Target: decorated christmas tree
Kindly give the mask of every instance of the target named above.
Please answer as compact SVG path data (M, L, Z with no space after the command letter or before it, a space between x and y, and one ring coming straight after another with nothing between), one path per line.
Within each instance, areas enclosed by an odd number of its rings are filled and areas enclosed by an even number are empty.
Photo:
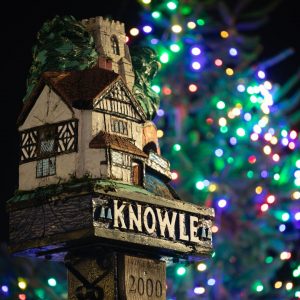
M297 201L300 197L299 187L300 163L298 133L295 129L299 114L294 110L299 102L299 91L294 92L300 74L296 74L281 86L270 83L266 74L269 68L279 63L294 52L290 49L284 50L276 56L259 62L262 48L258 33L273 5L257 4L253 7L254 1L242 1L234 6L218 1L166 1L162 3L144 1L143 25L130 29L130 35L153 47L159 53L161 68L156 83L152 87L161 97L161 107L156 121L160 132L162 149L170 161L173 169L173 183L189 201L212 206L216 209L215 240L215 252L212 259L192 265L176 265L169 269L168 295L170 299L195 299L202 295L200 299L291 299L299 296L299 259L297 249L300 213Z

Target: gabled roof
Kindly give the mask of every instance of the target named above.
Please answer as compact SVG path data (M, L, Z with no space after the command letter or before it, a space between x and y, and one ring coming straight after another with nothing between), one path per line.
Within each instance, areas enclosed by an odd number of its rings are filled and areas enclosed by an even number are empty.
M98 104L102 101L106 99L104 98L114 99L114 96L112 96L112 93L114 93L115 88L121 88L125 94L127 98L126 101L123 97L117 94L115 100L123 102L125 100L125 102L129 102L131 103L134 110L136 112L143 122L145 122L147 118L145 113L141 105L138 100L137 101L131 92L127 87L125 82L123 80L121 76L120 78L118 78L114 84L110 85L103 90L99 95L94 103L94 109L96 110L101 109Z
M43 89L46 84L57 93L73 112L73 107L81 109L92 109L93 100L103 92L107 91L108 86L109 87L118 80L122 80L121 76L112 71L104 69L98 68L96 69L91 69L79 71L49 71L43 73L39 82L35 87L31 94L27 98L24 103L22 110L17 122L19 126L24 122L29 113Z
M120 151L133 154L139 156L147 158L149 156L148 155L132 143L128 138L120 136L114 134L110 134L103 131L100 131L91 141L89 144L89 147L98 149L101 148L109 148Z

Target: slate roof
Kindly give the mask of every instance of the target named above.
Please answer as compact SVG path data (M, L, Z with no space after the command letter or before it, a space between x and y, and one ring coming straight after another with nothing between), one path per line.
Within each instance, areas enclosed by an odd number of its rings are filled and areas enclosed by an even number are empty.
M91 148L97 148L95 149L104 148L110 148L115 150L119 150L124 152L147 158L149 156L148 155L132 143L128 138L120 136L114 134L110 134L103 131L101 131L90 141L89 146Z

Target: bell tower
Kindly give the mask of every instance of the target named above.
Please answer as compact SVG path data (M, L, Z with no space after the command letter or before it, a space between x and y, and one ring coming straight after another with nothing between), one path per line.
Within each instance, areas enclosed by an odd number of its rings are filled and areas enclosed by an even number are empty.
M85 19L81 21L82 23L92 35L95 41L96 47L99 54L98 66L102 68L108 69L112 69L115 73L120 74L125 81L131 91L134 83L134 73L132 67L131 57L129 51L126 41L125 28L124 23L117 21L106 19L100 16L95 18Z

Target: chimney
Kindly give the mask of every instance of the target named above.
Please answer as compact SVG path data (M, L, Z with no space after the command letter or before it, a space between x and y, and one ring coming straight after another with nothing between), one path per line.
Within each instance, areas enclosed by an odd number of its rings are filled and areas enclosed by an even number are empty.
M98 59L97 65L94 67L99 68L100 68L108 70L112 70L112 59L108 57L99 56Z

